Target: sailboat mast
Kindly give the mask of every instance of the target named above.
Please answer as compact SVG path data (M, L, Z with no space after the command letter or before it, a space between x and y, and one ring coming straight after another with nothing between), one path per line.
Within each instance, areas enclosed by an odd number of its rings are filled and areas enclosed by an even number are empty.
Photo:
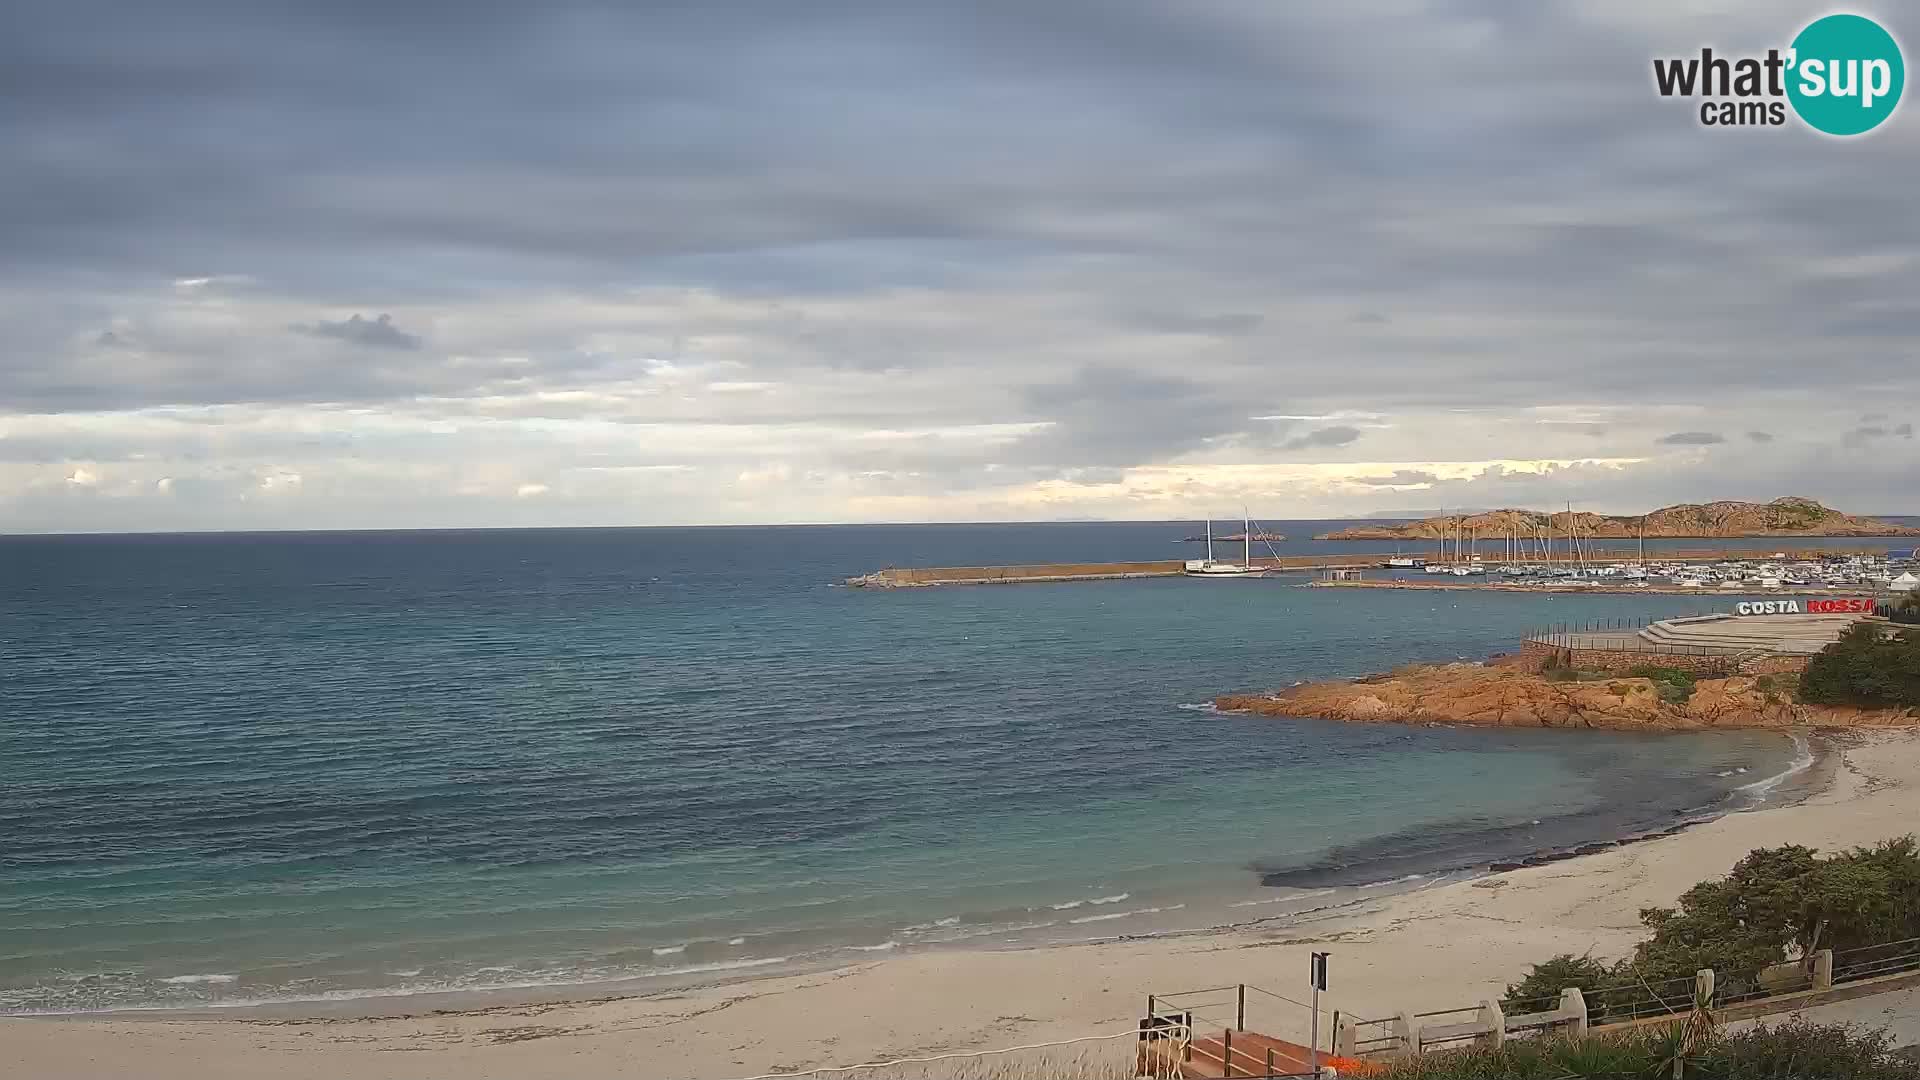
M1214 558L1214 554L1211 530L1211 520L1209 515L1206 525L1207 560L1210 564Z
M1243 565L1251 567L1250 546L1251 534L1250 515L1243 520Z

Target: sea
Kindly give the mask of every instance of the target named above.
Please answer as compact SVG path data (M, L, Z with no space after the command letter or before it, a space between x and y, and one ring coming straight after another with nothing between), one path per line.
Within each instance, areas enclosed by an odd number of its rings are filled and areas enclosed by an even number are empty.
M1765 802L1807 761L1805 746L1776 733L1660 734L1452 729L1220 715L1212 696L1513 650L1521 632L1552 623L1693 613L1733 598L1313 589L1302 575L1225 582L1177 579L868 590L842 580L880 567L1167 558L1192 553L1197 523L1150 522L0 537L0 1012L29 1013L371 1002L424 994L658 987L835 965L924 949L1025 947L1320 918L1482 870L1490 862L1648 832ZM1308 538L1341 522L1266 522L1291 536L1280 554L1343 549Z

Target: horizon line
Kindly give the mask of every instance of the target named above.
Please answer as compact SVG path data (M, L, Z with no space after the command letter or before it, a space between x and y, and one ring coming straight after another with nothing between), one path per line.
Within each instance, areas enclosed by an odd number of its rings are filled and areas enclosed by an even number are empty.
M583 525L362 526L278 528L101 530L0 532L0 540L159 536L185 537L353 534L596 531L696 529L850 528L1051 525L1125 525L1170 524L1206 521L1205 517L1181 518L1070 518L1027 520L857 521ZM1258 518L1250 520L1265 522L1415 522L1448 515L1444 513L1424 516L1315 517L1299 518ZM1883 520L1897 518L1920 518L1920 513L1873 513L1852 515ZM1791 535L1776 536L1728 537L1724 539L1794 539ZM1806 539L1875 539L1870 536L1846 537L1822 537L1810 535ZM1651 513L1617 515L1592 511L1602 517L1633 517ZM1911 539L1889 535L1885 539Z

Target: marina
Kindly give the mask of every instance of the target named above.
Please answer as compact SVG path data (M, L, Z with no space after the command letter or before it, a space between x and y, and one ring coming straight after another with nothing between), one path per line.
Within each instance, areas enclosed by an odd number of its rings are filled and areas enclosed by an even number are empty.
M1597 554L1560 562L1490 562L1477 554L1442 551L1426 556L1376 552L1252 556L1249 548L1240 564L1217 563L1212 560L1157 560L1105 563L1047 563L997 566L893 567L845 579L847 587L866 588L1116 580L1158 577L1210 576L1210 572L1239 577L1264 577L1301 585L1297 575L1323 573L1313 586L1360 588L1427 588L1546 592L1629 592L1694 594L1715 590L1763 591L1771 595L1875 595L1910 591L1920 584L1920 565L1913 550L1863 551L1856 549L1778 550L1764 553L1717 548L1667 551L1645 561ZM1382 571L1391 576L1367 577L1367 571Z

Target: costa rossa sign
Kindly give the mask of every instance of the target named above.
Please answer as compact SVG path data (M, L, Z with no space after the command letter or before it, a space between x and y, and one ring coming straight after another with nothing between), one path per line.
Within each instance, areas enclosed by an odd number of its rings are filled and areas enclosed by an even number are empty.
M1875 609L1875 602L1870 598L1810 599L1804 602L1792 599L1736 603L1735 615L1801 614L1872 614Z

